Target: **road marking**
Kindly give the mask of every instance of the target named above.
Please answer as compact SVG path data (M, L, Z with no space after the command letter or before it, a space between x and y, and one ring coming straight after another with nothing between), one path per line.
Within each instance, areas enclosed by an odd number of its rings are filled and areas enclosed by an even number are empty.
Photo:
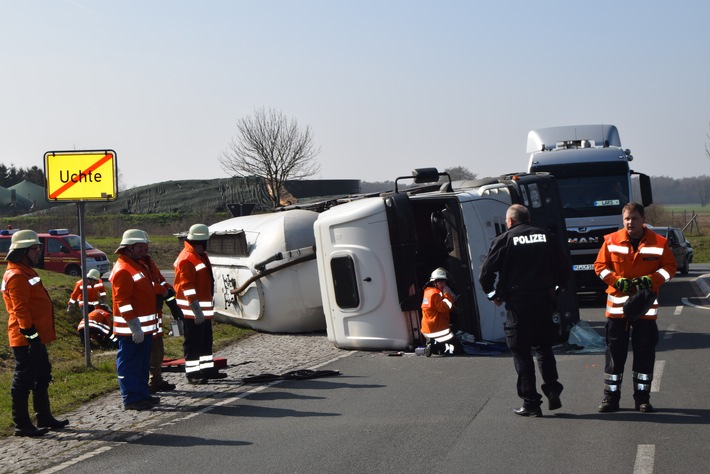
M697 305L689 301L688 298L683 298L681 299L682 303L686 306L691 306L697 308L705 309L706 310L710 310L710 307L708 307L701 305Z
M674 316L677 316L681 314L683 307L684 306L676 306L676 307L674 311Z
M651 392L660 392L660 385L663 372L665 365L665 360L661 360L655 362L654 370L653 379L651 387Z
M652 474L653 472L655 452L655 445L638 445L636 457L633 472L635 474Z
M673 334L675 331L675 324L669 324L664 333L664 339L666 339L667 340L672 338Z

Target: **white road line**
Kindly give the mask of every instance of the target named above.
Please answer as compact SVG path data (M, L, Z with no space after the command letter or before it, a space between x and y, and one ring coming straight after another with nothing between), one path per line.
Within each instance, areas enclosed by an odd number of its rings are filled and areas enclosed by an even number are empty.
M710 307L705 306L701 305L697 305L689 302L688 298L682 298L681 300L684 305L687 306L691 306L697 308L705 309L706 310L710 310Z
M651 387L651 392L660 392L660 385L665 365L665 360L655 361L653 379Z
M674 316L677 316L681 314L683 307L684 306L676 306L676 307L674 311Z
M635 474L652 474L653 472L655 453L655 445L638 445L636 457L633 472Z
M664 339L668 340L671 339L675 331L675 324L669 324L664 333Z

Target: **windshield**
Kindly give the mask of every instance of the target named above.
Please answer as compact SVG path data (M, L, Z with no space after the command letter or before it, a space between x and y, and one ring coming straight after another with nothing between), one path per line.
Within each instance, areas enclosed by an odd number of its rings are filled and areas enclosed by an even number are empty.
M629 202L629 192L628 181L625 176L595 176L593 177L572 177L558 178L558 184L565 217L581 217L605 215L621 215L622 207Z
M72 250L81 250L81 240L79 236L68 236L63 239L68 245L69 245ZM86 248L88 250L94 248L88 243L90 242L85 242Z

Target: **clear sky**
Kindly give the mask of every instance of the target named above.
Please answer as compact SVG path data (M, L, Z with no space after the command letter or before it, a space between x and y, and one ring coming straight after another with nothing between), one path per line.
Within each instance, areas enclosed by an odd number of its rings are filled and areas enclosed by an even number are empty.
M312 130L320 152L321 177L382 181L409 174L413 168L463 166L483 178L527 169L526 139L529 129L562 125L614 123L619 129L622 145L634 153L633 169L653 176L690 177L710 173L705 147L710 141L710 4L707 0L669 1L643 0L553 1L277 0L161 1L141 0L0 0L0 163L41 167L46 150L115 149L122 182L129 187L168 180L224 178L217 159L237 132L236 121L262 107L277 109Z

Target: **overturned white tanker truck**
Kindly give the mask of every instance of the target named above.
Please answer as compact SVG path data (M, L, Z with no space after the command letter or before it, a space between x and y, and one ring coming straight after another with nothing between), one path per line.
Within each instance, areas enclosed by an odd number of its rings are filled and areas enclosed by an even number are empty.
M567 250L566 228L560 209L559 192L554 178L546 173L506 175L497 178L452 182L446 173L429 168L415 170L411 176L397 178L394 191L337 205L319 214L308 210L294 210L231 219L212 225L209 249L216 281L215 298L217 315L240 325L267 332L308 332L325 328L330 341L340 348L372 350L410 350L422 342L420 332L420 306L423 287L433 269L443 266L450 275L452 290L459 295L452 318L455 330L471 334L479 341L502 341L505 309L489 302L477 282L480 265L493 239L505 230L505 213L509 205L520 202L530 210L532 223L553 233ZM572 278L569 283L570 291L562 292L554 317L559 329L559 341L565 342L570 328L580 319ZM398 182L404 179L414 180L414 185L400 192Z

